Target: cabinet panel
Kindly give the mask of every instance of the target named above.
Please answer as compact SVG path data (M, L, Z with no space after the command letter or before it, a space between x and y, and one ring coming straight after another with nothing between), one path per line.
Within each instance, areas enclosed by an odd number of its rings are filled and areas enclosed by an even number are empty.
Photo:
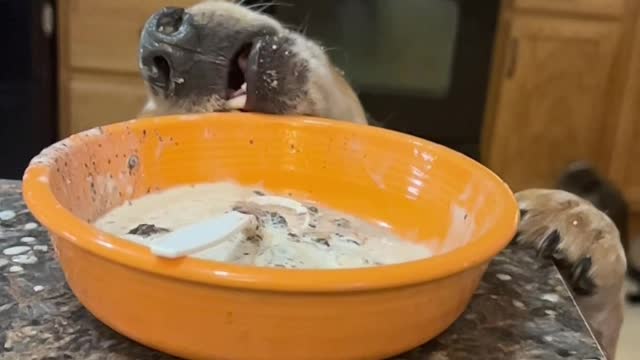
M621 117L613 144L609 174L614 181L623 191L638 221L638 231L640 231L640 166L638 166L640 157L640 21L636 12L636 22L633 34L628 41L631 50L630 59L630 66L625 89L623 95ZM640 266L640 262L636 265Z
M70 132L74 133L101 125L133 119L139 114L146 100L146 91L142 81L139 76L121 76L90 74L79 74L75 73L71 76L70 85Z
M606 125L607 97L613 62L617 51L621 25L617 22L558 18L528 15L518 15L510 19L509 36L506 45L507 56L501 69L501 79L498 83L497 104L493 121L487 122L491 126L485 161L517 191L525 188L552 186L567 164L575 160L588 160L596 163L601 159L598 155L603 129Z
M626 149L621 151L623 158L619 159L624 162L623 168L622 179L623 179L622 186L628 199L630 202L632 207L635 211L640 212L640 139L640 117L636 117L629 134L630 138L635 140L630 141ZM639 99L635 101L640 101Z
M574 14L588 14L604 16L621 16L624 12L625 0L515 0L514 5L516 9L539 10L543 10L563 12Z
M68 45L70 53L70 63L72 67L97 70L98 69L115 71L138 72L138 49L141 30L148 17L166 6L177 6L186 7L200 1L194 0L172 0L142 1L120 0L67 0L66 8L69 13L65 15L69 28L69 34Z

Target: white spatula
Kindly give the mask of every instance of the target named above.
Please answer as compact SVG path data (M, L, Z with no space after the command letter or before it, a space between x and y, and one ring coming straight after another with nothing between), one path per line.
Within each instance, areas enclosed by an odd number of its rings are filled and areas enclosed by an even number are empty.
M168 258L176 258L188 255L217 245L223 242L233 235L246 228L250 225L255 226L254 221L255 217L235 211L231 211L222 215L189 225L182 227L155 240L150 245L150 249L152 253L158 256Z

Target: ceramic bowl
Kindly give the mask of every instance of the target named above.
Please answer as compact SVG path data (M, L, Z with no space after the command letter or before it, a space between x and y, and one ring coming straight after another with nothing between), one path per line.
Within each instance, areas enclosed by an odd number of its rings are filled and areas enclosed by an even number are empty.
M490 260L509 243L516 230L519 211L511 191L496 175L475 161L446 148L421 139L383 129L314 118L272 116L241 113L148 118L115 124L76 134L48 148L33 160L24 176L24 198L31 212L49 231L68 284L81 303L102 322L126 336L148 346L178 356L193 359L379 359L398 354L421 345L445 330L465 309ZM127 201L172 186L225 180L251 185L258 184L272 192L308 199L389 227L408 240L428 244L437 256L423 260L382 267L341 270L293 270L245 266L186 258L173 260L158 258L143 247L100 231L90 224L108 210Z

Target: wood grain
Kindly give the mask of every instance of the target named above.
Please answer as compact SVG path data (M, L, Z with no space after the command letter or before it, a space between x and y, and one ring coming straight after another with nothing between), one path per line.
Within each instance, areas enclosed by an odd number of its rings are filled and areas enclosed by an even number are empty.
M500 96L501 85L503 80L502 73L505 65L505 61L508 51L506 47L508 42L511 31L511 2L506 0L501 2L498 16L492 61L489 77L489 81L481 137L480 151L481 161L487 165L489 155L494 144L492 140L494 133L495 120L497 116L497 102Z
M610 21L583 20L530 15L513 15L511 21L508 59L502 70L503 80L500 85L487 162L516 191L526 188L551 186L570 161L587 160L597 162L602 129L606 125L607 95L620 33L620 22Z
M640 212L640 166L637 165L640 158L640 36L640 21L636 18L631 45L631 66L624 93L621 119L618 126L612 151L611 164L609 173L612 179L623 191L634 211Z
M73 72L70 81L70 109L71 113L70 132L74 133L101 125L128 120L135 118L142 108L146 99L146 92L142 80L139 76L113 75Z
M625 0L513 0L515 8L519 10L537 10L557 12L561 12L574 15L579 14L585 15L608 16L622 16L624 9L624 4Z

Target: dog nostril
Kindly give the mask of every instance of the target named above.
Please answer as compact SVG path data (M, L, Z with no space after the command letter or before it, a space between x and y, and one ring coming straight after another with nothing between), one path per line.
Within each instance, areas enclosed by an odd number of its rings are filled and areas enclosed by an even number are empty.
M170 35L178 31L178 30L182 24L184 18L185 10L184 8L172 7L167 7L162 10L158 18L156 27L156 31L164 35Z
M164 57L160 56L154 56L152 60L151 73L152 78L153 76L154 82L158 85L163 86L167 86L170 80L170 76L171 70L169 63Z

